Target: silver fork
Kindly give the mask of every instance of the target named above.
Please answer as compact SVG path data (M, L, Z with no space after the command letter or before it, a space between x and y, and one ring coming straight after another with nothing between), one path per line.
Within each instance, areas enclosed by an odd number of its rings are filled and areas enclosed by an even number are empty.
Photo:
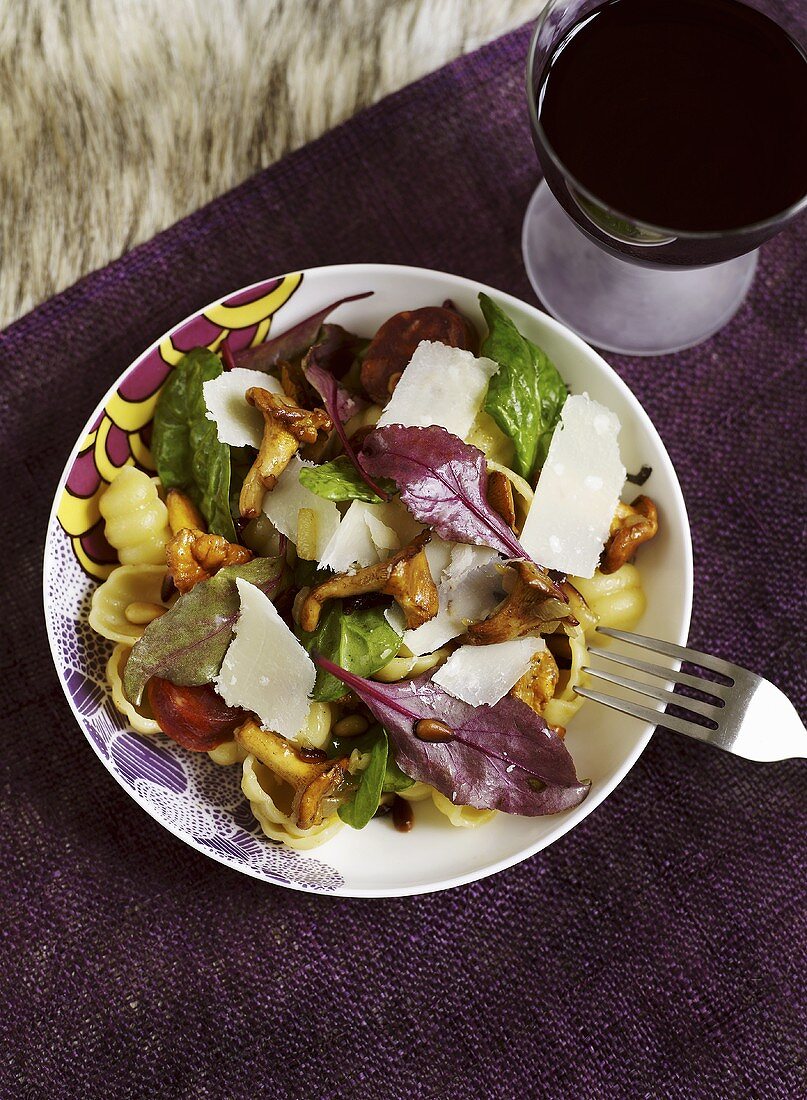
M602 680L666 704L673 704L693 715L691 722L639 703L608 695L585 686L574 687L577 694L642 720L686 735L753 761L777 761L795 758L807 758L807 732L794 706L783 692L766 679L722 659L668 642L616 629L597 627L598 633L679 661L686 661L718 675L726 683L719 683L597 646L588 646L592 655L643 673L690 687L710 696L715 702L707 702L674 693L666 687L640 681L609 670L585 666L583 670L589 677Z

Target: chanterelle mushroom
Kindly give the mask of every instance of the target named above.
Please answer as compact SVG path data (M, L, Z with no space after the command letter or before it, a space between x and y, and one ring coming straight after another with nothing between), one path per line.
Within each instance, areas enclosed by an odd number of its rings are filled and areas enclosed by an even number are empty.
M335 808L340 793L345 786L350 758L315 760L306 759L299 749L277 733L261 729L251 718L234 733L235 740L262 763L280 780L290 785L294 791L292 811L299 829L307 829L320 824L325 816Z
M315 444L319 432L331 432L334 423L323 408L309 410L290 404L288 400L261 388L253 387L246 391L246 400L261 412L264 418L263 436L257 458L243 482L239 502L241 517L252 519L260 515L264 492L273 490L278 479L301 444Z
M630 505L620 501L611 525L610 536L603 553L600 565L600 572L607 574L616 572L620 567L633 558L640 544L650 540L657 534L658 528L657 510L653 501L648 497L641 495Z
M318 624L323 604L327 599L348 597L377 592L392 596L403 609L407 628L413 629L432 619L438 610L438 592L430 571L424 549L432 533L427 530L422 532L410 543L387 560L360 570L353 574L339 574L317 586L309 592L300 609L300 624L305 631L314 630Z
M514 575L514 583L511 591L487 619L469 626L467 636L470 644L489 644L522 637L560 621L576 623L568 599L561 586L554 582L544 568L529 562L519 561L509 566Z
M509 694L525 703L538 715L542 715L550 699L554 696L559 677L559 669L556 661L549 649L544 649L534 655L527 671L516 683Z
M515 528L516 516L512 485L508 478L500 471L495 470L488 473L487 500L490 505L511 529Z
M169 574L179 592L184 593L193 588L195 584L207 579L225 566L244 564L252 560L253 554L248 548L229 542L220 535L184 528L178 532L166 545L166 560Z

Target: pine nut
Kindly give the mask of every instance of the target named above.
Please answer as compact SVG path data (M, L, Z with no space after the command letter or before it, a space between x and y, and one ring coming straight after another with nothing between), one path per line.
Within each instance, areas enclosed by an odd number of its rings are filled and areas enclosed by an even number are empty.
M415 724L414 731L415 735L419 740L431 743L440 743L450 741L454 739L454 732L444 723L435 719L421 719Z
M365 718L359 715L349 715L344 717L334 724L332 731L335 736L342 737L350 737L357 736L364 733L369 728L369 724Z

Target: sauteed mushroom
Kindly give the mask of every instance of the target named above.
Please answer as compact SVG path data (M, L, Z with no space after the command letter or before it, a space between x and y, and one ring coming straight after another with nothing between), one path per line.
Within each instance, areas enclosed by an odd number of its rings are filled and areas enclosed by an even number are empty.
M379 328L365 354L361 369L361 383L372 399L382 405L386 403L418 345L423 341L439 342L454 347L475 351L478 347L479 337L470 321L452 308L442 306L403 311L392 316Z
M303 752L277 733L261 729L256 722L251 719L235 731L235 740L269 769L280 780L290 785L294 791L292 810L298 828L307 829L320 824L326 815L326 800L333 800L334 806L347 778L349 761L348 757L337 759L307 759Z
M611 525L611 533L603 553L599 570L606 575L615 572L623 565L634 557L639 545L651 539L657 534L658 528L657 510L653 501L647 496L641 495L631 505L620 501Z
M291 404L285 399L264 389L253 387L246 391L246 400L261 412L264 418L264 431L257 459L244 480L239 501L241 517L252 519L259 515L264 493L273 489L278 479L301 444L315 444L319 432L330 432L334 425L324 409L307 410Z
M438 592L430 571L424 548L431 536L430 531L423 531L410 543L387 560L360 570L353 574L342 573L313 588L306 597L300 609L300 624L305 631L314 630L318 624L323 604L328 599L350 597L375 592L393 596L404 612L407 628L413 629L432 619L438 610Z
M542 715L547 704L554 695L560 674L557 663L549 649L544 649L534 655L527 671L516 683L509 694L525 703L538 715Z
M513 531L515 527L516 519L512 485L510 481L502 472L494 470L488 473L487 498L489 504Z
M283 391L292 402L300 407L311 409L321 404L321 397L307 379L300 363L285 361L281 361L280 366L281 374L280 378Z
M576 623L568 599L561 586L552 580L545 569L530 562L520 561L508 566L515 578L512 590L487 619L469 626L467 634L469 643L483 645L522 637L560 621Z
M253 554L248 548L229 542L222 536L184 527L166 544L166 560L169 573L177 590L183 594L191 589L199 582L207 579L225 566L245 564L253 559Z

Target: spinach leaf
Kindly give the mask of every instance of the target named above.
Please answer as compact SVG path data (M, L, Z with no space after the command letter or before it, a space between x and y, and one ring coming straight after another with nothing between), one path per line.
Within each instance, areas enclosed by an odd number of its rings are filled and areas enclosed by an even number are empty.
M236 447L230 445L230 472L229 501L231 514L235 519L240 516L239 498L244 479L255 461L256 452L254 448L247 446Z
M398 765L393 757L392 753L388 751L385 772L382 788L383 793L396 793L407 789L414 784L414 780L404 773Z
M377 810L382 792L388 755L388 742L386 732L377 726L375 736L371 744L360 750L369 753L370 758L367 767L358 774L358 785L350 800L340 806L338 812L341 819L355 829L363 829L372 818Z
M313 560L307 560L298 558L295 563L293 569L293 577L295 588L313 587L325 578L328 574L325 570L320 570L317 562Z
M386 729L378 725L374 725L366 733L356 737L342 737L334 736L327 754L333 758L348 755L356 748L361 752L369 752L380 735L387 737ZM382 793L396 793L407 789L413 785L414 781L402 771L391 754L388 750L382 784Z
M207 684L218 674L240 611L240 602L236 581L239 577L252 582L271 598L279 588L283 572L283 557L257 558L243 565L226 567L207 580L200 582L179 598L170 610L149 624L141 637L135 644L126 663L123 682L124 694L136 706L140 701L147 681L153 676L160 676L175 684L183 686Z
M221 535L230 541L236 541L236 534L230 510L229 492L231 471L229 446L218 441L216 423L207 419L202 384L222 374L222 364L219 356L205 348L196 348L186 354L174 369L164 386L156 405L152 442L152 450L160 479L165 489L176 488L186 492L204 515L210 531Z
M499 427L513 442L515 450L515 469L526 479L544 463L554 429L559 419L567 394L566 387L558 371L542 350L524 337L504 311L486 294L480 292L479 299L481 308L488 326L488 334L482 344L480 354L500 364L500 370L491 378L484 407Z
M403 637L388 623L382 606L344 612L341 601L335 600L327 606L316 629L310 632L297 630L301 643L310 654L323 654L344 668L363 676L369 676L385 665L398 651ZM312 698L321 701L332 701L344 695L345 689L340 680L319 668Z
M376 494L359 474L350 460L344 455L315 467L306 467L301 470L299 476L300 483L319 496L332 501L360 500L369 503L382 503L382 498ZM381 479L381 487L391 493L395 493L395 484L389 479Z

